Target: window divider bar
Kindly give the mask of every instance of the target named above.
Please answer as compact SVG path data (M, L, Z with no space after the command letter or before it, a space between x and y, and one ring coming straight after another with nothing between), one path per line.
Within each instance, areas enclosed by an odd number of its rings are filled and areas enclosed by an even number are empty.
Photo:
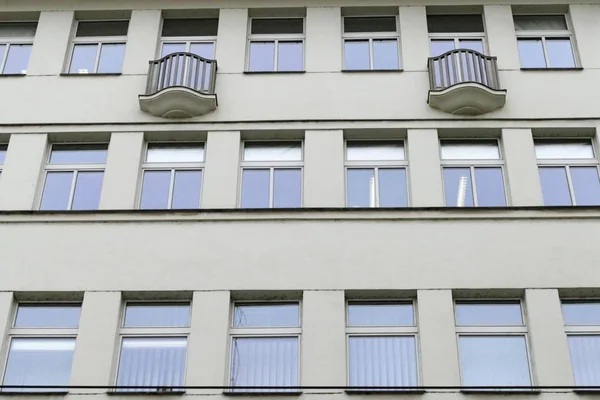
M362 326L360 327L347 327L346 330L347 335L399 335L415 335L419 332L416 326L406 326L402 327L398 326Z
M466 327L462 326L457 326L456 329L457 334L462 335L488 335L492 336L503 335L519 335L527 333L527 326L481 326L477 327L473 326Z
M230 328L230 334L235 337L240 336L280 337L281 336L287 337L298 336L302 334L302 329L298 327L289 328L277 327L267 327L263 328Z

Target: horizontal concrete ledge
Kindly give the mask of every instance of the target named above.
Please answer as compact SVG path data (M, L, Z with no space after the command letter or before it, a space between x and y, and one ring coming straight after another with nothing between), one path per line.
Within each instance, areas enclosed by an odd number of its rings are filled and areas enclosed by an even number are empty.
M290 391L286 392L282 391L255 391L251 392L235 391L224 391L222 394L225 396L283 396L299 396L304 393L301 391Z
M369 395L373 394L392 395L418 395L426 393L426 389L349 389L344 391L350 395L365 395L365 394Z
M537 395L541 394L541 390L537 389L502 388L504 389L461 389L462 394L482 395L484 394L487 395Z

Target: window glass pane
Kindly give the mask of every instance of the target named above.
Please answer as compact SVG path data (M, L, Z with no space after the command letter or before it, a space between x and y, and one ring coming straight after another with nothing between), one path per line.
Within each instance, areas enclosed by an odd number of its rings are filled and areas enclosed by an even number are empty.
M99 62L98 66L97 73L120 73L122 69L123 62L125 50L125 44L103 44L101 49Z
M444 186L446 206L459 207L470 207L474 206L473 193L470 170L469 168L443 168L444 182Z
M18 22L14 23L8 22L4 22L0 24L0 38L25 38L29 37L33 38L35 35L37 27L37 22Z
M137 303L128 303L125 309L124 327L186 327L190 325L190 304L183 304Z
M303 71L303 44L301 41L293 42L284 42L280 41L278 45L278 62L277 71Z
M535 147L536 157L539 159L590 159L594 158L593 146L589 140L558 140L554 141L546 140L540 140L535 142Z
M10 347L3 384L12 385L64 386L69 385L75 342L75 338L12 338ZM54 391L63 389L33 388L3 388L2 391Z
M344 45L344 68L348 70L370 70L369 40L345 40Z
M246 142L244 145L244 161L300 161L302 158L301 142Z
M54 145L53 144L49 162L51 164L78 164L91 163L102 164L106 162L107 150L107 145Z
M398 47L398 43L396 39L390 40L381 40L375 39L373 42L373 69L378 70L391 70L399 68Z
M230 386L298 386L298 337L263 337L261 338L234 338L232 345L232 365ZM253 391L266 392L279 392L288 391L292 389L234 389L234 391L249 392Z
M380 161L405 160L405 154L403 142L399 141L395 142L391 141L387 142L375 142L369 141L365 142L357 141L348 141L346 147L346 159L350 161Z
M475 168L475 177L478 206L485 207L506 206L503 177L501 168Z
M170 170L166 171L144 171L140 209L168 209L168 201L170 188L171 172Z
M462 381L463 386L531 386L525 336L459 336L459 350Z
M269 208L270 204L270 169L244 169L242 173L242 185L241 208Z
M470 15L427 15L427 24L429 33L444 33L467 32L484 32L483 21L482 16L477 14Z
M441 55L447 52L455 49L455 45L454 40L431 40L431 55L435 57L436 56ZM439 74L439 71L436 72Z
M441 141L441 158L447 160L465 160L496 159L500 159L500 155L498 145L496 141L479 141L473 142L451 141Z
M187 338L168 337L160 338L129 338L123 338L118 370L117 386L153 386L166 387L183 385L185 373ZM118 389L125 391L148 391L148 389Z
M394 16L382 16L380 17L344 17L344 33L369 32L397 32L396 17Z
M349 386L390 386L394 387L407 386L417 386L416 350L414 337L408 336L401 336L364 337L357 336L348 338Z
M292 34L296 33L301 34L303 33L303 18L253 18L251 22L251 34Z
M97 52L98 48L98 44L76 44L73 49L73 53L70 66L69 73L94 73Z
M47 172L46 179L41 201L40 210L66 210L68 209L72 183L73 172Z
M126 36L127 34L129 21L79 21L76 34L77 37L88 37L117 36Z
M415 326L413 305L408 303L349 303L348 308L348 326Z
M192 37L205 36L216 36L218 28L218 18L201 18L197 19L163 19L162 36L165 37L184 37L188 36Z
M274 71L275 49L275 42L261 42L253 41L250 43L249 58L249 71Z
M145 162L154 163L160 163L173 162L171 163L196 162L200 163L204 161L204 145L162 144L149 144Z
M214 59L214 42L204 42L200 43L191 43L190 48L190 52L200 56L207 59ZM195 69L195 63L194 66Z
M4 54L6 50L7 46L8 45L2 44L0 44L0 60L5 60L4 59ZM4 73L2 69L2 65L0 63L0 73ZM3 61L0 61L1 62Z
M0 146L0 165L4 164L7 150L7 147L5 146Z
M273 197L273 208L297 208L301 207L301 190L302 182L300 169L274 169Z
M518 46L520 59L522 68L546 68L546 62L544 56L542 41L541 39L523 39L519 38L518 41Z
M600 205L600 183L598 173L598 168L594 166L595 167L570 167L571 180L576 204L581 206L586 205Z
M456 324L459 326L512 326L523 325L520 303L457 303L455 308L456 312Z
M43 305L33 304L29 305L21 304L18 308L14 326L18 328L77 328L79 323L80 309L80 305Z
M539 171L544 201L544 205L549 206L568 206L572 205L569 187L567 181L566 171L564 167L540 167Z
M477 51L483 54L484 53L483 42L482 40L459 40L459 47L463 49L468 49Z
M567 30L567 23L564 15L514 15L515 30L519 31L534 30Z
M104 174L103 171L89 171L84 172L79 172L77 175L74 195L71 210L94 210L98 209Z
M600 325L600 302L567 302L562 305L563 314L565 325Z
M357 169L353 168L347 170L347 207L377 207L376 203L375 170L372 168Z
M546 38L546 47L548 54L549 67L556 68L571 68L575 67L575 63L572 49L570 39L566 38L565 39L555 38Z
M600 386L600 335L568 335L568 341L571 360L575 381L575 385L580 386Z
M210 86L211 74L210 66L206 63L194 59L190 61L192 63L188 64L188 72L192 75L191 85L203 83L202 90L208 90ZM206 59L215 59L214 50L214 42L206 42L204 43L192 43L190 46L190 52ZM204 67L204 82L200 82L202 78L203 69ZM198 75L194 77L195 71L198 71ZM199 61L201 65L198 65Z
M20 45L12 44L9 49L3 73L6 74L21 74L26 73L27 68L32 47L32 45L28 44Z
M170 54L181 52L185 52L186 50L186 44L184 43L163 43L162 47L161 56L162 57L164 57Z
M202 179L202 171L198 170L183 170L175 172L175 179L173 193L172 204L171 209L190 209L199 208L200 204L200 199Z
M406 170L402 168L398 168L394 169L390 168L379 168L379 207L407 207L407 198L406 189L407 185L406 178Z
M235 306L233 326L237 328L260 327L296 327L300 326L299 303L267 304L262 304L238 304Z

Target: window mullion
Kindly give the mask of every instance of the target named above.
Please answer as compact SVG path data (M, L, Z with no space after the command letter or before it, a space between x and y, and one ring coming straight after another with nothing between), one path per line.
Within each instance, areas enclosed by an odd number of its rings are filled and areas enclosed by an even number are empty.
M551 66L549 62L549 58L548 56L546 42L546 38L545 36L541 36L543 50L546 66L546 68L551 68Z
M379 202L379 170L378 166L373 168L374 176L374 207L378 207L380 206Z
M2 60L0 60L0 74L3 74L5 69L5 65L8 59L8 55L10 50L11 43L6 43L5 48L5 52L3 56Z
M373 43L373 39L371 36L368 40L369 46L369 61L370 69L373 70L374 68L374 56Z

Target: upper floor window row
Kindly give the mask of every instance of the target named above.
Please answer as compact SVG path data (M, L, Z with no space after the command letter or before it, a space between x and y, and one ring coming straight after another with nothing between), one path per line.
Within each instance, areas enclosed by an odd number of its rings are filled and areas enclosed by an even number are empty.
M78 21L73 40L71 56L69 62L68 73L74 74L103 73L121 73L129 24L129 21Z

